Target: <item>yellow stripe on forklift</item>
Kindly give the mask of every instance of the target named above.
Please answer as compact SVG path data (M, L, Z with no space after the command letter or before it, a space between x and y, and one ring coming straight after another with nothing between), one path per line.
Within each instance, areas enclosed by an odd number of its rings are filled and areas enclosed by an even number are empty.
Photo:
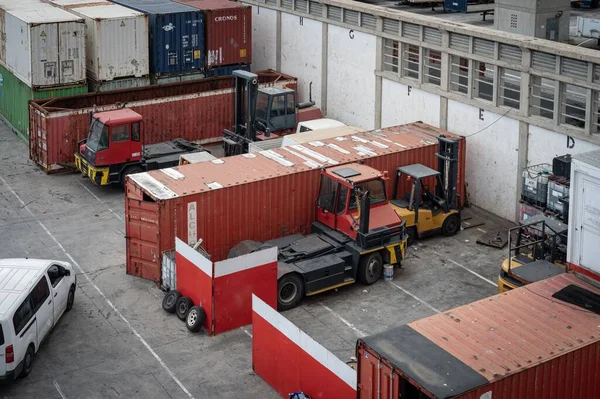
M329 287L316 291L309 293L306 294L306 296L310 296L314 295L327 291L338 288L344 286L352 284L356 281L355 280L351 280L353 281L350 281L339 284Z

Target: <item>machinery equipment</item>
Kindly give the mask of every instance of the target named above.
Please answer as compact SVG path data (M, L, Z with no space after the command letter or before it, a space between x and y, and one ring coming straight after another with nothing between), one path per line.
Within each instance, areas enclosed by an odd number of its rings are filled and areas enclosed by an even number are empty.
M458 142L439 136L439 140L438 165L437 171L421 164L415 164L397 168L393 194L391 204L398 215L406 224L407 237L409 246L418 238L441 233L446 236L452 236L459 231L461 222L457 196L458 156ZM402 198L398 198L398 191L404 175L410 186L410 191ZM435 184L435 193L430 192L429 183Z
M248 144L257 141L273 139L285 134L295 132L299 122L322 118L321 111L312 100L306 103L296 105L296 93L293 89L272 87L258 88L258 76L253 73L237 69L233 74L235 91L234 106L234 118L232 130L224 129L224 144L225 156L237 155L248 152Z
M369 286L381 278L384 264L400 265L405 255L406 237L404 223L390 206L385 191L386 174L360 164L350 164L323 169L316 206L317 221L311 225L311 234L305 236L298 234L263 242L243 241L229 251L230 258L274 246L278 246L278 283L277 294L279 311L295 308L305 295L312 295L353 283L357 280Z
M88 137L78 142L78 151L75 155L75 166L84 176L89 177L92 182L98 185L105 185L115 183L124 184L126 175L145 171L164 168L178 165L180 154L207 151L200 145L180 138L156 144L144 145L143 117L130 109L124 108L117 110L101 112L92 114Z
M503 260L498 280L498 289L500 293L557 275L566 271L567 232L568 226L552 218L542 215L538 215L521 222L519 226L509 229L508 245L509 251L509 257ZM513 242L513 235L517 236Z

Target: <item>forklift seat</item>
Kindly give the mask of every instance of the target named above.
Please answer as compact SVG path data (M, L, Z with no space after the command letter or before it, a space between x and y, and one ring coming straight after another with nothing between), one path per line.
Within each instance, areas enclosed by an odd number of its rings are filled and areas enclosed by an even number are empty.
M391 200L390 203L395 206L402 208L408 208L409 206L409 202L403 199L393 199L395 200Z

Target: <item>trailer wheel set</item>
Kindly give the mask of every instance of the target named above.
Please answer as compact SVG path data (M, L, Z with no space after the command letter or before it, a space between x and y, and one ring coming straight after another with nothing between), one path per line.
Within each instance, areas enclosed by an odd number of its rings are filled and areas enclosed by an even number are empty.
M175 313L179 319L186 322L186 327L192 332L197 332L200 330L206 319L206 313L201 306L194 306L191 298L182 296L180 292L176 290L172 290L167 292L163 298L162 305L163 309L168 313Z

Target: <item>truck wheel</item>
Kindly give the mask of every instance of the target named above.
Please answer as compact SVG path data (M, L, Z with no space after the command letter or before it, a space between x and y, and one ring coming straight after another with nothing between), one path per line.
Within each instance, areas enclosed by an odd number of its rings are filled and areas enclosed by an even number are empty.
M128 167L122 172L121 177L120 183L123 188L125 187L126 177L127 175L144 172L142 168L138 166L132 166Z
M279 311L284 311L296 307L304 295L304 282L298 274L292 273L283 276L278 282L277 297Z
M176 304L180 297L181 299L181 293L175 290L174 290L167 292L164 297L162 302L162 306L165 311L169 313L174 313L176 309Z
M444 221L442 227L442 234L445 236L452 236L456 234L460 228L459 220L457 215L456 214L452 214L447 217Z
M186 326L190 332L198 332L203 325L206 319L206 314L203 308L199 306L193 306L189 311L187 315L186 322Z
M359 263L358 277L361 282L366 285L370 285L374 283L380 279L383 271L383 262L381 254L378 252L372 252L374 253L367 254L361 257Z
M176 305L176 313L180 320L185 321L189 311L193 304L192 300L188 297L182 297L177 300Z

